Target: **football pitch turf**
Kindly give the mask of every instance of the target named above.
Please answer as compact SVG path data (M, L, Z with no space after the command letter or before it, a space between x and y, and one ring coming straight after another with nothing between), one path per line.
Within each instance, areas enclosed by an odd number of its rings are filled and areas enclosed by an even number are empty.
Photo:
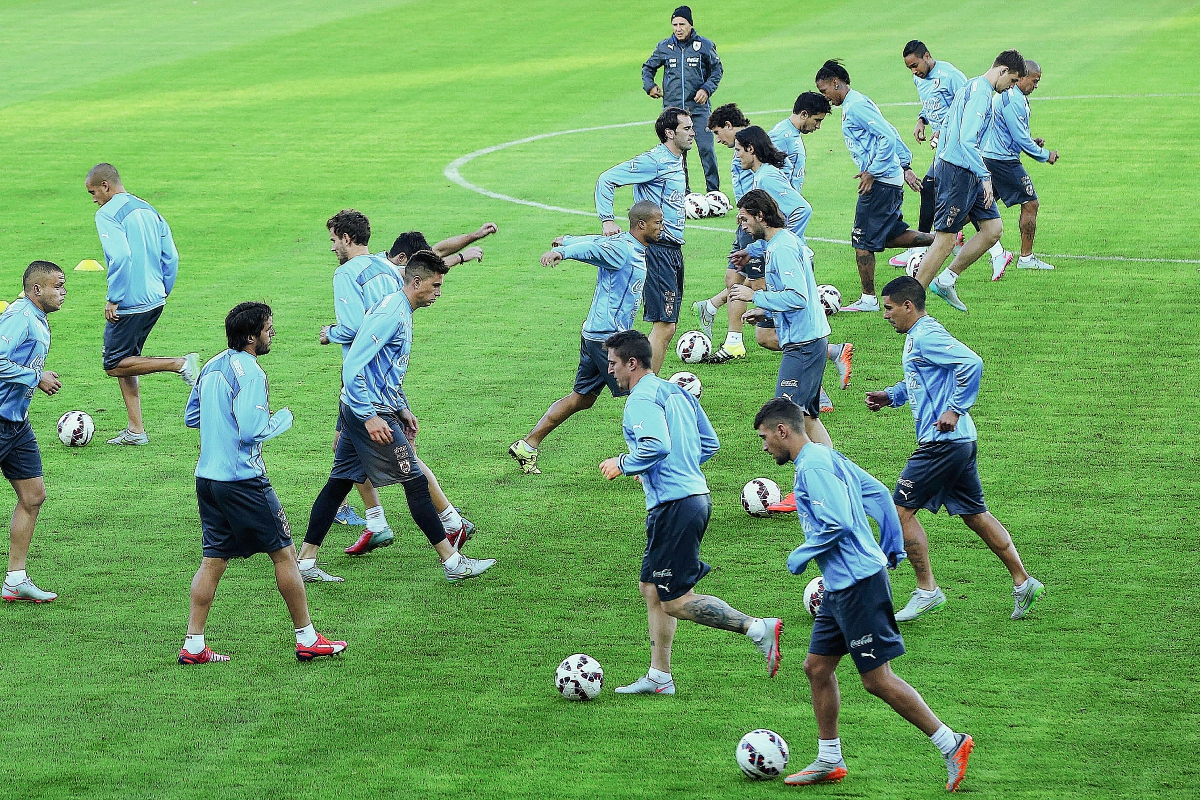
M635 584L644 542L644 495L633 480L602 481L597 463L622 451L621 402L606 396L544 441L540 476L522 476L506 451L571 384L596 271L573 261L546 270L536 260L558 233L598 233L596 218L510 203L467 190L443 173L461 155L540 134L653 119L661 106L640 91L639 66L669 29L670 4L551 2L50 2L0 6L0 145L11 177L0 229L2 296L12 299L28 261L44 257L67 267L67 304L50 318L60 394L34 397L30 415L43 449L48 494L29 555L30 576L61 597L51 605L0 607L0 783L9 797L763 797L807 793L841 797L936 797L944 793L944 764L924 736L863 690L850 662L843 663L841 734L850 776L839 785L804 789L746 782L733 760L740 736L767 727L789 740L795 772L814 758L816 729L802 665L811 623L801 604L806 575L790 576L784 559L803 538L794 515L751 520L737 502L742 484L759 475L790 486L792 474L762 453L750 420L773 390L779 356L753 347L739 363L695 366L722 449L705 468L715 505L703 555L715 568L699 587L750 614L784 617L783 666L773 681L745 638L683 622L674 643L675 698L614 696L649 664L645 609ZM697 32L717 41L726 72L713 104L737 102L755 124L774 125L827 57L845 58L854 86L876 101L913 148L918 176L930 158L911 138L917 94L899 53L912 37L973 77L1009 46L1042 63L1045 78L1031 99L1033 132L1062 154L1054 167L1025 160L1042 200L1037 248L1055 272L1015 271L994 285L983 262L958 283L968 316L931 297L929 311L986 361L976 418L987 500L1048 592L1025 621L1013 622L1009 580L987 548L956 519L922 514L947 608L902 628L909 653L894 664L947 724L977 740L963 790L980 797L1196 797L1200 715L1195 709L1200 487L1194 406L1200 392L1195 130L1200 122L1200 2L1054 2L694 4ZM226 311L244 299L271 303L278 338L263 361L275 406L294 410L295 428L265 447L265 463L298 539L329 471L340 371L338 348L317 345L318 327L333 320L327 217L349 206L370 216L377 252L403 230L420 229L433 241L495 221L484 261L451 270L438 303L419 313L406 391L421 422L420 453L479 532L466 554L500 559L485 577L450 586L395 487L382 492L397 545L356 560L341 554L359 530L335 526L321 555L347 583L307 587L316 628L351 645L341 659L300 665L267 557L231 563L209 618L208 641L230 664L177 667L200 536L193 483L198 435L182 426L186 387L173 375L142 379L148 448L106 447L126 422L117 384L100 370L104 275L69 270L101 255L83 175L99 160L117 165L128 189L152 203L171 224L182 256L178 282L145 354L220 353ZM526 201L589 212L597 174L657 143L650 123L545 138L484 154L460 167L463 181ZM889 485L915 445L908 409L868 413L862 394L899 381L901 339L876 313L833 317L831 340L856 344L853 384L825 420L837 448ZM835 113L805 141L817 278L857 296L854 258L848 240L857 185ZM721 288L733 222L730 216L689 229L683 331L697 326L689 305ZM551 685L557 661L582 651L605 667L605 694L590 704L564 702ZM97 440L82 450L60 446L53 424L72 408L93 414ZM898 605L915 585L907 563L891 575ZM1006 248L1017 249L1016 209L1004 211ZM731 151L717 147L726 192ZM905 215L915 222L919 198L906 191ZM896 274L880 257L879 285ZM684 367L670 354L663 375Z

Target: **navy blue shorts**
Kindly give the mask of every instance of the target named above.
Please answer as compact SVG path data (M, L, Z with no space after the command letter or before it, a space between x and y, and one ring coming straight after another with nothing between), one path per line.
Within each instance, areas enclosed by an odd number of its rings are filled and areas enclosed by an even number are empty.
M107 371L114 368L125 358L141 355L148 336L161 315L165 305L151 310L140 313L119 312L119 317L116 323L106 322L103 338L103 369Z
M856 249L871 252L882 252L887 246L888 242L901 235L910 228L902 216L903 187L882 183L877 179L868 193L858 195L852 238L852 246Z
M603 343L581 337L580 359L573 391L582 395L599 395L606 385L614 397L622 397L628 395L630 391L622 391L617 382L616 377L608 372L607 350Z
M643 321L678 323L680 305L682 301L684 288L684 262L680 245L664 241L646 243L645 256L647 274L643 289Z
M404 433L398 413L386 412L377 414L390 427L393 441L389 444L381 444L372 440L366 430L364 421L358 419L345 403L339 407L339 423L341 434L336 447L330 477L336 479L350 480L359 485L369 478L377 488L418 479L425 480L414 451Z
M1000 218L1000 213L994 201L988 206L982 205L983 191L981 179L968 169L938 159L935 166L935 205L934 230L938 232L959 233L969 221L977 224L982 221Z
M744 267L736 267L730 264L728 268L737 270L739 274L749 280L756 280L765 278L764 263L762 257L751 257ZM731 253L740 250L745 250L754 240L752 236L739 227L737 231L735 241L731 249Z
M12 481L35 478L43 476L43 468L39 448L31 423L27 420L16 422L0 419L0 469L7 480Z
M686 595L712 568L700 559L700 544L711 516L711 500L709 495L701 494L663 503L649 510L647 517L647 543L641 569L640 582L655 584L660 601L669 601Z
M196 477L196 491L203 534L202 543L204 557L221 559L246 558L258 553L271 553L283 548L293 546L289 524L275 492L268 480L264 477L228 482Z
M949 515L969 515L987 512L977 466L977 441L952 441L937 441L919 445L906 464L898 480L893 499L897 506L913 509L923 508L935 514L943 505Z
M1038 199L1032 181L1020 160L994 160L985 158L984 162L991 176L995 196L1008 207L1023 204Z
M813 419L818 419L820 405L819 398L823 374L828 352L828 336L805 343L784 346L781 360L775 397L787 397L800 406L806 415Z
M814 622L810 640L809 653L821 656L841 657L849 653L861 675L867 673L905 653L905 647L895 619L891 590L886 567L870 577L861 580L846 589L832 591L827 587Z

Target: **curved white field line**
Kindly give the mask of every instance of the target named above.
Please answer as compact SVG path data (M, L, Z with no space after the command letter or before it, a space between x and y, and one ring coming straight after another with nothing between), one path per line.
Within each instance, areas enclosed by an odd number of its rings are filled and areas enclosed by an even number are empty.
M652 120L603 125L549 132L486 147L456 158L443 169L445 177L464 188L490 198L553 212L582 216L594 217L596 212L561 207L515 197L494 191L470 182L461 175L461 168L477 158L509 148L559 136L648 125ZM1129 99L1163 97L1198 97L1200 93L1149 93L1145 94L1103 94L1043 97L1034 99L1042 101L1084 100L1091 99ZM1102 261L1200 264L1200 259L1163 259L1132 257L1062 254L1048 254L1047 258L1065 258ZM692 224L688 222L685 226L690 229L729 233L734 233L736 229ZM810 236L812 240L827 243L849 245L851 241ZM896 107L919 106L919 102L880 103L879 106ZM750 113L756 114L788 113L791 109L772 109Z

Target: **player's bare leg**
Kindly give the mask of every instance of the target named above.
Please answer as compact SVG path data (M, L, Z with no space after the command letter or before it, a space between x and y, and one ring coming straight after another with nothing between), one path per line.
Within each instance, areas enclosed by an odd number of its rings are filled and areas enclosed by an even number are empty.
M1001 218L980 221L978 232L967 240L949 267L950 271L957 275L961 275L965 270L1000 240L1003 230L1003 224ZM924 273L924 265L921 272Z
M651 667L669 674L671 670L671 651L678 620L666 612L658 597L656 586L652 583L639 582L639 589L647 604L648 624L651 646Z
M896 509L901 523L907 559L912 566L915 574L917 586L921 589L930 592L937 588L937 584L933 576L929 559L927 534L916 516L918 510L897 505Z
M11 518L10 529L10 543L8 565L8 572L25 570L28 553L39 512L46 498L46 493L42 476L11 481L17 496L17 503Z
M189 617L187 629L187 635L203 635L208 617L218 584L228 564L228 559L204 557L200 566L192 581Z
M1009 533L1001 523L989 511L980 514L962 515L963 522L981 538L1002 562L1011 574L1014 586L1022 585L1029 576L1025 569Z
M830 435L822 422L818 419L810 418L806 414L804 418L805 422L806 433L809 439L817 444L821 444L832 449L833 447Z
M941 270L945 261L950 255L957 240L957 233L939 232L934 233L934 241L929 247L922 259L917 278L924 288L928 289L929 285Z
M182 373L186 364L186 359L182 357L176 358L130 356L123 359L114 367L105 371L109 376L121 378L137 376L161 372L169 372Z
M657 321L652 324L651 331L648 337L652 348L652 370L656 375L660 372L666 353L669 348L676 329L676 323Z
M304 583L293 555L292 547L284 547L269 554L273 562L277 587L287 606L295 628L306 628L311 622Z
M840 693L835 669L841 660L841 656L826 656L809 653L805 658L804 670L809 682L815 718L817 722L819 739L828 740L837 739L839 735L838 721L840 710Z
M692 589L685 594L672 600L660 602L662 609L673 618L690 620L702 625L742 634L751 639L767 659L768 676L775 677L780 660L779 641L782 632L782 621L777 618L753 618L735 609L719 597L696 594Z
M575 413L591 408L598 398L598 394L582 394L572 391L572 393L554 402L547 410L543 416L524 440L531 448L537 449L546 436ZM661 323L655 323L656 328Z
M139 384L138 377L118 377L118 381L125 406L127 410L128 424L127 428L132 434L144 433L144 425L141 408Z
M1019 227L1021 235L1021 257L1027 257L1032 256L1037 227L1037 215L1039 208L1039 203L1036 199L1022 204L1019 221Z
M863 686L871 694L883 700L901 716L928 736L932 736L942 725L941 721L936 717L918 692L910 685L891 670L890 663L885 663L879 667L861 675Z
M876 254L867 250L855 249L856 266L858 270L863 296L876 296L875 280L876 262Z

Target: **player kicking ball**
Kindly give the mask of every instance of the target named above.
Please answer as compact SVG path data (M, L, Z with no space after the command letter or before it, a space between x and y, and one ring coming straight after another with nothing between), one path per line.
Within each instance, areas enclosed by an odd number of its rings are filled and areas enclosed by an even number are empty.
M610 481L622 475L637 476L645 493L647 510L647 543L638 586L646 602L651 643L651 664L648 673L630 685L616 688L618 694L675 694L670 662L671 650L678 619L687 619L706 626L747 635L766 657L768 676L775 677L781 660L779 642L784 623L778 618L752 618L733 608L720 598L695 594L694 587L711 569L700 558L699 547L711 515L709 488L699 466L720 449L716 434L696 399L675 384L658 378L652 371L652 346L642 332L630 330L613 335L606 342L608 369L624 392L630 393L623 415L623 434L631 452L600 463L601 474Z
M340 653L348 647L345 641L330 641L315 631L309 613L304 583L294 557L294 548L286 516L266 475L261 444L289 430L294 419L287 407L273 414L269 410L267 379L256 359L269 352L274 332L271 308L265 304L249 302L234 307L225 320L228 349L211 359L204 367L186 405L186 426L200 429L201 454L195 471L199 513L203 531L203 560L192 582L190 611L185 642L177 663L187 665L229 661L229 657L212 651L205 643L204 629L217 587L231 558L247 558L257 553L267 553L274 564L276 581L294 623L297 660L304 661Z
M781 466L791 461L795 466L794 492L805 542L790 554L787 565L792 574L802 575L810 561L816 560L824 577L825 594L815 619L804 669L809 681L818 731L818 758L804 770L786 777L785 784L797 786L840 781L848 774L842 754L838 725L841 699L835 671L843 656L850 654L866 690L890 705L898 714L924 732L943 755L948 771L947 789L955 792L963 779L974 744L971 735L954 732L936 717L919 693L891 670L890 662L906 652L893 612L888 572L905 556L901 523L884 485L838 452L808 439L803 410L785 396L765 403L753 422L764 448ZM876 520L882 533L877 543L867 516Z

